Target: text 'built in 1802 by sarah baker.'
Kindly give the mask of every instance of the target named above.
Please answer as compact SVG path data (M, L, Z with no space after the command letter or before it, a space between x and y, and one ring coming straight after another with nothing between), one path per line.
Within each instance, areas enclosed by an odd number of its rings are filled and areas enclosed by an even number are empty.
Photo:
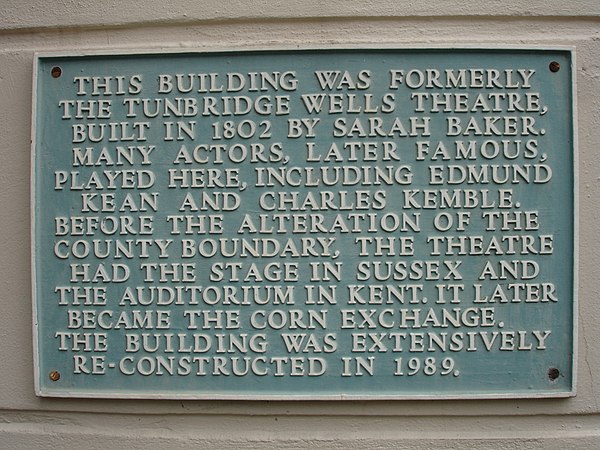
M332 49L297 51L56 55L37 55L35 70L33 152L33 249L36 393L45 396L217 399L370 399L573 396L574 392L574 310L575 162L572 51L568 49Z

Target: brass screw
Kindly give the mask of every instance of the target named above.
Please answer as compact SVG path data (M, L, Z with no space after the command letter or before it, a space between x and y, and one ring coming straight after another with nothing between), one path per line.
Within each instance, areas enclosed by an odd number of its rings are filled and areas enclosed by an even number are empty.
M553 61L549 64L549 68L551 72L558 72L560 69L560 65L558 62L554 61Z
M56 66L51 69L51 76L54 78L58 78L60 77L62 73L62 69L60 67Z
M60 378L60 374L58 371L54 370L55 371L51 371L49 375L50 380L54 382L59 380Z

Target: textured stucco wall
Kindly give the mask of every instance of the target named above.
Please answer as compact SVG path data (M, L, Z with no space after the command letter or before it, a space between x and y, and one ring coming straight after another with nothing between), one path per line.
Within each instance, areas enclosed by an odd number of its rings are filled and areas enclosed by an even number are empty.
M600 276L598 226L600 215L600 7L598 0L473 2L370 1L290 2L267 0L225 2L177 0L170 2L131 1L2 0L0 11L0 366L0 448L104 448L108 446L182 448L197 446L228 448L247 446L270 448L302 447L361 448L372 446L395 448L493 448L599 448L600 442L600 325ZM579 311L578 396L570 399L469 401L306 402L166 401L46 399L36 397L33 392L30 247L30 154L32 58L36 51L76 51L81 49L218 48L238 49L362 44L376 45L481 44L576 46L579 144Z

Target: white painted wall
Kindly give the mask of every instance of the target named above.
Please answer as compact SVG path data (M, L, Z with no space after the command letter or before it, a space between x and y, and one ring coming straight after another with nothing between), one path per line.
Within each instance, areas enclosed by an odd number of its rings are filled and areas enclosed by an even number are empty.
M388 448L600 448L600 241L597 234L600 217L600 4L597 0L549 1L395 1L322 1L286 2L271 0L236 1L208 0L139 1L45 0L0 0L0 436L0 448L164 448L217 447L306 448L311 447L352 448L376 447ZM472 401L304 402L166 401L47 399L37 398L33 391L30 272L30 157L31 91L34 51L75 51L83 49L211 48L256 49L334 44L361 43L395 45L455 44L576 46L578 98L580 218L579 279L579 344L577 397L566 399Z

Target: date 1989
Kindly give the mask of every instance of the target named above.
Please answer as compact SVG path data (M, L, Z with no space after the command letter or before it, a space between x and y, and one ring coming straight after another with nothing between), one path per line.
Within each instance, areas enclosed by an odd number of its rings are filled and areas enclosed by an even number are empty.
M433 357L428 357L423 360L415 357L407 359L401 357L395 359L395 376L413 376L421 373L427 376L432 376L437 374L442 376L446 376L451 374L455 377L461 376L459 370L455 370L455 363L453 359L448 356L440 361Z

